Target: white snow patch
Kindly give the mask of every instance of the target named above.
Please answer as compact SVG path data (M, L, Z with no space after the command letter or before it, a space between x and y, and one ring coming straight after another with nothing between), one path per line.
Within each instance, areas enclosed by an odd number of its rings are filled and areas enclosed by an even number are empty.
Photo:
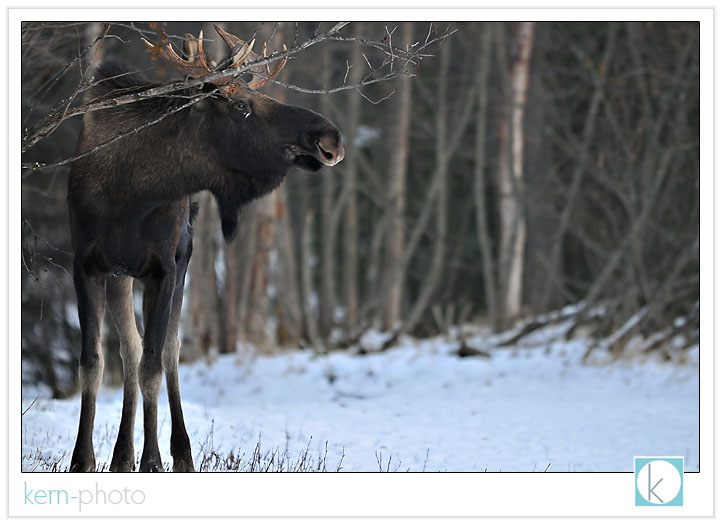
M531 334L520 347L491 349L487 336L468 337L467 344L492 351L492 359L459 358L451 353L459 344L441 337L422 341L404 339L400 347L382 353L354 356L341 352L315 357L309 350L247 360L235 355L219 357L213 364L199 363L180 367L180 380L186 423L197 463L203 448L212 440L215 452L251 455L260 437L261 450L289 448L292 455L304 450L312 437L310 452L318 456L328 446L327 459L331 471L340 460L342 471L378 471L380 462L383 469L421 471L631 471L634 455L683 455L687 471L699 470L699 348L687 350L687 359L676 363L659 363L653 358L617 361L603 365L583 365L580 360L590 341L578 339L562 343L557 335L564 332L563 323ZM44 470L52 459L63 469L68 467L74 442L80 399L50 400L47 390L26 388L23 394L23 410L38 396L37 401L23 417L23 470ZM122 390L103 388L99 395L94 438L97 462L109 464L121 414ZM160 446L164 461L169 462L170 415L163 395L159 415ZM134 442L138 458L142 449L142 413L139 409ZM378 345L386 336L370 333L364 342Z

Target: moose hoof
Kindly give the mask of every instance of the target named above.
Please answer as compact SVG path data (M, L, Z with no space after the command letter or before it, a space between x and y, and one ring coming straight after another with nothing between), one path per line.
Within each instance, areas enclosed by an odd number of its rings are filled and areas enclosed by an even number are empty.
M115 456L111 462L110 468L110 472L133 472L135 467L135 463L133 459L122 459L116 460Z
M111 472L132 472L135 468L135 456L133 446L127 446L119 441L116 444L111 462L110 469Z
M89 451L79 450L75 450L72 457L69 472L76 472L81 473L94 472L96 467L94 452L93 454L92 447Z
M74 473L88 473L95 472L95 463L81 464L77 464L71 464L69 472Z
M141 461L139 472L144 472L142 473L151 472L165 472L163 466L158 461L157 463L153 462L144 463Z
M70 466L69 472L74 473L86 473L95 471L95 462L93 457L93 459L81 461L77 461L73 460Z
M145 450L142 456L140 464L139 472L163 472L165 471L162 464L160 454L159 452L151 453L146 454Z
M188 456L189 457L178 459L174 459L173 468L173 472L176 473L181 472L185 473L190 472L195 472L195 471L192 459Z

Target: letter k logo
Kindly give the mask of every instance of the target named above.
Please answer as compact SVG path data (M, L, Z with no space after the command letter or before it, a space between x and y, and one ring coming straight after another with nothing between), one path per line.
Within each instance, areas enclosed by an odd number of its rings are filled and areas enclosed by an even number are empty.
M683 491L684 457L634 457L634 466L636 491L635 502L636 506L681 506L683 502Z
M652 486L652 462L647 464L648 476L648 495L647 500L651 502L652 500L652 495L659 500L659 503L665 503L653 490L657 488L664 478L661 478L656 482L654 486Z

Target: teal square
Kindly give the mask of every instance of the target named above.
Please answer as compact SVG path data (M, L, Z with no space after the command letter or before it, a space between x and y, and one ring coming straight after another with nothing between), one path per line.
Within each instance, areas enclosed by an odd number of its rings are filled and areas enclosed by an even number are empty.
M683 498L684 457L634 457L635 490L635 506L683 506Z

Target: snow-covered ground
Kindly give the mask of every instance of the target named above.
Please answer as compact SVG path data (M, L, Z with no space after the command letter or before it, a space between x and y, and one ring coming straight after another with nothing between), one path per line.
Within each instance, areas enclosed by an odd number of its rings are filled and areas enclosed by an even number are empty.
M491 357L460 358L452 353L460 344L454 339L442 337L420 341L404 338L397 349L360 356L337 351L319 357L306 350L253 359L224 355L213 362L181 366L180 377L186 422L198 468L213 451L219 457L252 458L256 449L268 458L275 450L293 460L306 452L313 458L325 457L326 470L357 471L623 471L631 471L634 455L684 455L686 471L699 470L699 347L684 351L684 362L660 362L655 358L631 358L608 363L603 350L592 355L592 364L580 363L589 341L583 339L561 342L564 323L533 333L514 348L494 348L495 339L479 329L466 340L469 345L490 351ZM75 437L80 399L53 400L41 391L26 387L23 393L24 409L37 399L23 417L23 470L67 469ZM122 407L122 389L102 388L99 396L94 437L98 466L109 465ZM159 422L161 454L170 467L170 418L163 394ZM142 448L142 412L138 411L135 440L138 459Z

